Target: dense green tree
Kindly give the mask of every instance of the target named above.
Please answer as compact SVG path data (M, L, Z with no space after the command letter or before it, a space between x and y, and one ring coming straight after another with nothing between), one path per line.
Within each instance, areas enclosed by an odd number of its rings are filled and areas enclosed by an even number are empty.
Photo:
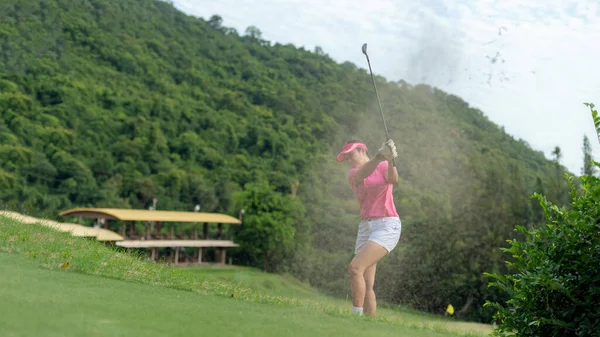
M544 222L537 226L527 227L520 225L515 228L523 238L509 240L510 247L500 249L511 255L512 259L506 262L511 271L485 273L493 280L489 286L500 290L509 297L507 301L500 302L489 298L484 306L496 309L494 319L500 323L493 335L500 336L597 336L600 328L599 324L600 312L598 308L600 295L600 277L596 270L599 262L600 236L598 236L600 179L590 174L581 177L581 185L575 184L575 177L570 174L567 178L569 184L571 201L569 207L559 207L548 200L543 194L535 193L534 195L544 213ZM596 125L597 113L591 103L589 106ZM599 163L590 160L591 165L599 167ZM600 127L595 130L600 138Z
M240 243L242 253L246 255L251 263L262 265L265 271L271 271L279 269L282 260L296 249L294 242L297 225L304 221L304 210L302 204L297 200L288 195L281 197L268 182L261 181L254 183L247 183L242 191L235 193L234 198L238 206L244 210L244 222L235 232L236 241Z
M511 255L515 261L509 262L510 272L487 274L495 280L489 284L509 295L509 299L502 303L490 299L485 306L497 309L494 318L500 322L499 329L493 333L497 336L513 336L515 333L520 336L598 336L600 312L598 308L600 295L600 278L597 270L600 242L597 223L600 219L598 209L600 180L593 176L584 176L581 190L576 189L572 175L569 179L572 201L570 209L558 207L550 202L542 195L535 193L548 221L541 226L529 229L520 225L516 229L526 237L521 240L510 240L511 247L502 249Z

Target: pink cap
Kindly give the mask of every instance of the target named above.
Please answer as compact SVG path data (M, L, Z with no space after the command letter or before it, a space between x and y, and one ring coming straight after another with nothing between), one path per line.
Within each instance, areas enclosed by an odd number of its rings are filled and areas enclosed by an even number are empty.
M360 142L352 142L344 145L342 151L337 154L336 159L339 163L340 162L344 160L343 156L348 153L356 149L357 148L362 148L366 150L367 150L367 146L364 144Z

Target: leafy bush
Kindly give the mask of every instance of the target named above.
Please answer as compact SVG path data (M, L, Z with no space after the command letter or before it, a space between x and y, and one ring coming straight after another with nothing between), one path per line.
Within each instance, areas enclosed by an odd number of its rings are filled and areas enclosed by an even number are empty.
M596 132L597 133L599 142L600 142L600 117L598 114L597 110L593 109L595 108L595 105L592 103L585 103L583 104L587 106L590 108L594 124Z
M294 240L297 228L293 224L303 221L304 210L300 202L288 195L283 195L275 191L273 186L264 180L259 182L246 184L244 190L235 193L234 197L240 208L245 210L243 224L237 227L235 234L236 240L240 245L242 256L246 256L255 265L263 264L264 271L275 271L280 266L284 257L294 251ZM242 262L243 257L237 261Z
M593 176L582 176L580 188L575 187L573 176L568 176L572 201L569 208L560 208L552 204L542 194L534 193L544 211L546 224L538 228L526 228L518 225L516 229L525 235L524 241L509 240L511 246L502 250L511 254L515 261L507 264L515 270L515 274L503 275L485 273L496 280L489 285L509 293L510 299L503 305L487 301L485 305L499 309L493 317L501 323L494 336L503 336L515 334L519 336L598 336L600 329L600 274L597 269L600 263L600 179ZM600 164L594 161L595 167Z

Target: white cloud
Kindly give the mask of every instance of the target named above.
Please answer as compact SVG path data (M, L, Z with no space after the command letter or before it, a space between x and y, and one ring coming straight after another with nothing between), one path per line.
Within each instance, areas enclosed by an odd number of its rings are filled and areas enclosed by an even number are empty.
M338 62L350 61L361 67L367 66L360 49L362 43L367 42L374 72L394 81L401 79L416 83L424 77L426 82L459 96L482 111L494 122L505 127L507 132L528 142L534 149L544 151L548 157L555 146L560 146L563 153L563 162L571 172L579 174L583 161L581 152L583 135L587 134L592 144L595 159L600 160L600 149L588 109L582 102L593 101L600 107L600 67L597 60L600 50L600 5L594 0L517 0L499 2L494 0L443 0L401 1L381 0L369 2L355 0L337 1L299 0L260 1L240 0L175 0L174 5L186 13L207 18L218 13L224 20L224 25L235 28L242 34L249 25L255 25L262 31L264 39L281 43L290 43L310 49L318 45Z

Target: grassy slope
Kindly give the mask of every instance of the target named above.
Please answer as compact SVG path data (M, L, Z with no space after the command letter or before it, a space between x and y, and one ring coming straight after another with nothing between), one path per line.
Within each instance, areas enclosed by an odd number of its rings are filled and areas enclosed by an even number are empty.
M326 296L294 278L286 275L266 273L256 269L238 266L212 266L208 267L186 267L181 271L215 281L223 281L236 284L246 288L250 288L260 293L275 296L289 297L308 300L319 301L345 309L349 308L351 304L350 300L342 300ZM437 316L398 306L392 308L384 303L379 303L378 314L388 321L399 323L406 326L412 326L441 328L446 330L462 332L472 332L476 335L484 335L491 331L490 325L468 322L463 322L451 320L444 320Z
M346 302L329 299L289 279L244 268L212 268L208 270L173 268L144 261L130 254L116 252L95 241L74 237L36 225L26 225L0 216L0 262L0 283L4 285L0 290L0 326L6 327L4 335L11 336L39 335L42 330L45 335L127 335L163 335L167 331L175 331L174 336L206 331L231 335L337 335L354 336L398 334L405 336L452 336L469 335L468 330L490 331L488 326L455 322L428 315L382 309L377 320L349 318ZM62 271L59 266L66 261L70 262L67 270ZM226 328L224 323L237 323Z
M211 280L232 283L255 290L261 293L278 296L318 300L326 300L325 296L308 285L289 275L285 275L266 273L256 269L248 267L226 265L228 266L210 265L198 267L193 266L189 267L182 267L181 271L193 277L210 279Z
M375 336L399 332L404 336L443 336L444 334L384 324L375 324L325 315L304 307L291 307L281 308L271 305L259 305L248 302L231 300L217 296L194 294L188 292L79 274L40 269L31 263L26 263L20 256L0 254L0 274L4 285L0 291L3 305L0 311L0 323L8 335L81 336L186 336L200 332L233 336L310 336L314 335Z

